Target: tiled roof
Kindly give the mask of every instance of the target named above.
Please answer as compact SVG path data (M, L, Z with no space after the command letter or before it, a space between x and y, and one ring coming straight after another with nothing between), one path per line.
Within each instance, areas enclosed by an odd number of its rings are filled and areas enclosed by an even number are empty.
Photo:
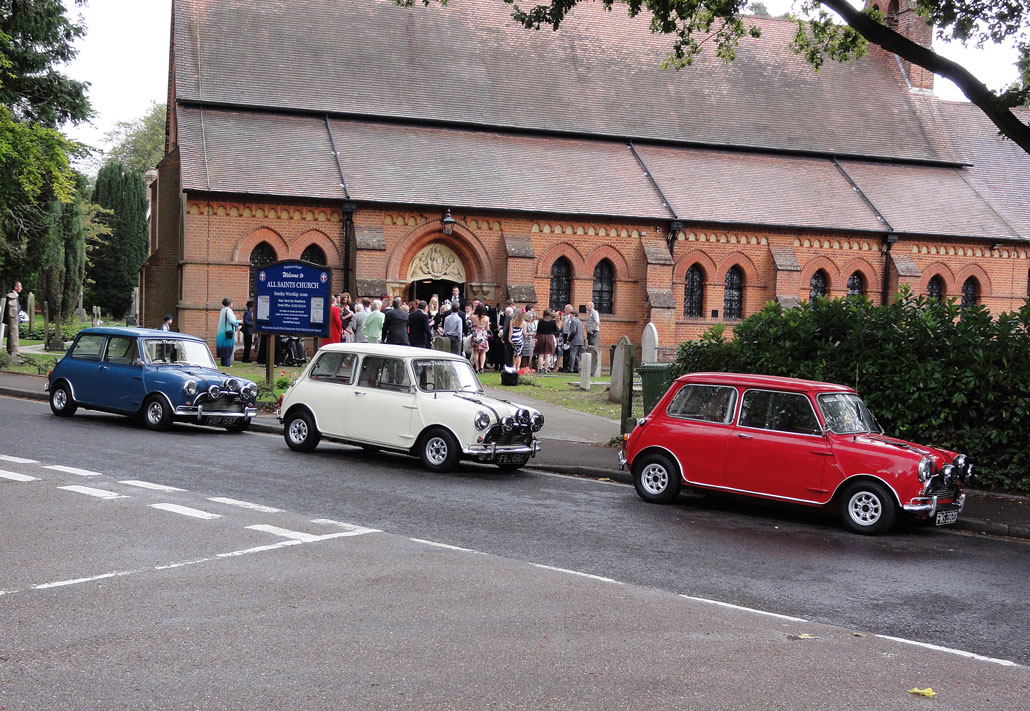
M976 106L965 102L940 102L943 128L948 132L957 155L962 160L973 164L966 172L969 183L973 185L1018 234L1030 240L1030 156L1011 141L1000 136L997 129ZM1030 123L1030 108L1016 109L1017 116L1025 123Z
M842 161L841 165L897 233L948 235L984 238L1018 238L1019 236L965 178L966 170L953 168L881 163Z
M692 221L875 231L886 231L886 227L878 221L875 214L830 160L765 154L637 145L637 150L679 218Z
M559 31L528 31L510 19L510 6L498 0L463 0L444 6L402 8L386 0L175 0L175 92L180 101L392 118L424 122L440 121L485 127L546 131L848 155L948 161L954 158L936 133L919 130L921 100L900 89L894 57L877 50L855 63L828 62L819 73L786 46L796 27L789 21L753 18L763 31L761 39L744 39L734 62L724 63L707 50L694 66L678 71L659 68L671 48L672 38L650 34L648 17L628 18L621 2L608 13L596 2L577 5Z
M333 119L330 123L351 199L362 201L401 203L568 214L613 215L666 219L670 216L626 145L617 142L540 137ZM203 110L203 143L200 109L184 106L179 112L183 189L235 193L342 199L344 194L324 119L252 112Z

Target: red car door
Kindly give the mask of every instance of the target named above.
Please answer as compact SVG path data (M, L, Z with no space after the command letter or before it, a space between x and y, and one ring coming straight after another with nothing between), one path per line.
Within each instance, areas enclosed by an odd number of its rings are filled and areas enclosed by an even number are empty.
M722 478L725 454L734 429L732 425L738 393L735 387L697 384L685 384L673 397L665 411L649 424L648 440L672 451L682 468L684 480L692 483L718 485Z
M827 460L834 456L828 440L823 434L809 398L801 393L754 389L743 393L738 424L734 429L726 455L724 486L733 490L784 499L809 502L826 502L828 495L823 482L823 473Z

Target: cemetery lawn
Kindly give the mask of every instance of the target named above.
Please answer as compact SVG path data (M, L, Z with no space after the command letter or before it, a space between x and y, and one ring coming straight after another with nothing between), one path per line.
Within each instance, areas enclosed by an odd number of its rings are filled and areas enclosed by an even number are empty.
M503 387L504 392L510 392L513 399L521 395L582 412L616 420L621 418L621 404L608 402L608 378L593 380L590 392L584 392L577 387L579 380L579 374L520 375L520 385L512 387L508 386ZM501 388L500 373L491 371L480 374L479 378L483 385L488 387ZM632 417L638 418L643 416L643 404L640 394L636 392L633 402Z

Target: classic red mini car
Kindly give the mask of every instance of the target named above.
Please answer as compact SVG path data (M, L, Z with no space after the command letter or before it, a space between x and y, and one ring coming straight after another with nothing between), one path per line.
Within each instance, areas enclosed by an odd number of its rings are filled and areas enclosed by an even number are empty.
M866 535L889 531L900 513L940 525L954 524L964 504L963 483L972 476L972 467L965 455L887 437L852 387L773 376L721 373L693 373L678 378L649 415L639 420L620 453L621 463L630 467L637 493L648 502L672 502L684 486L822 507L835 506L848 529Z

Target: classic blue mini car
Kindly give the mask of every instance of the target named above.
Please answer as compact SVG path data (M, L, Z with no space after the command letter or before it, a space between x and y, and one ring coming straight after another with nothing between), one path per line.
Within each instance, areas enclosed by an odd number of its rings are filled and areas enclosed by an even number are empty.
M72 416L78 407L130 415L142 415L147 428L164 431L175 421L226 427L231 433L246 430L256 412L257 387L253 382L220 373L205 342L197 337L167 331L131 328L94 328L80 331L69 351L56 365L46 386L52 411L59 416Z

